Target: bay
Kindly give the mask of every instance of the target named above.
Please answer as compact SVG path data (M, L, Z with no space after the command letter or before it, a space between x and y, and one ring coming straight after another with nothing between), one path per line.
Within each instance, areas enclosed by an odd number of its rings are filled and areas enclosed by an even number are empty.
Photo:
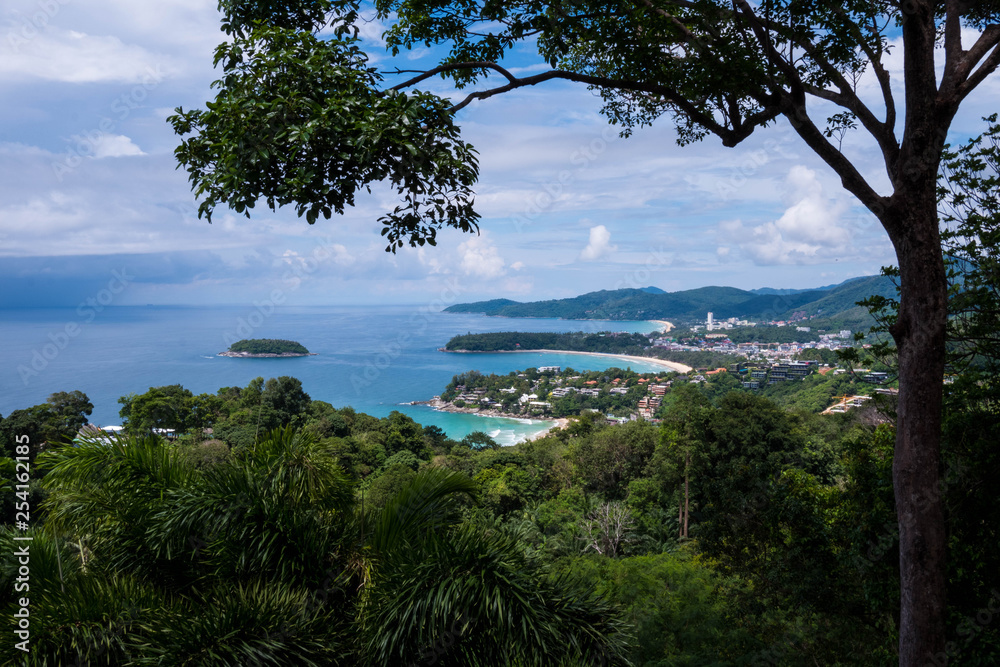
M423 306L349 306L261 308L221 307L119 306L102 309L0 309L0 415L44 402L52 392L82 390L95 406L90 422L101 425L120 424L118 398L129 393L142 393L154 386L180 384L195 393L214 393L223 386L245 386L255 377L293 376L302 381L305 390L312 398L382 417L397 409L424 425L436 425L455 439L479 429L508 445L542 431L550 422L446 413L410 402L427 400L442 391L454 375L470 370L502 374L532 366L555 365L588 371L623 365L645 373L663 369L653 365L604 357L541 353L497 354L451 354L438 351L455 334L500 331L615 331L652 332L658 326L650 322L502 318L438 312ZM216 356L239 338L283 338L299 341L317 356L280 359L238 359Z

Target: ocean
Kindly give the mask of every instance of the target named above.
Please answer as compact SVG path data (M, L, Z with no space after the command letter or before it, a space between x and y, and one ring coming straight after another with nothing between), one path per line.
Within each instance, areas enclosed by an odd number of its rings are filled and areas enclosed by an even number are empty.
M663 369L650 364L622 362L613 358L541 353L495 354L451 354L438 351L455 334L497 331L654 331L658 326L649 322L501 318L438 312L426 306L220 307L119 306L101 309L0 309L0 415L44 402L52 392L79 390L87 394L94 406L91 422L103 426L120 424L118 398L129 393L142 393L154 386L179 384L197 394L229 386L245 386L255 377L293 376L301 380L311 398L382 417L397 409L424 425L436 425L457 440L476 430L487 432L502 444L512 444L542 431L550 422L447 413L411 403L440 394L454 375L470 370L505 374L513 370L552 364L587 371L623 365L644 373ZM317 356L280 359L238 359L216 356L240 338L281 338L299 341Z

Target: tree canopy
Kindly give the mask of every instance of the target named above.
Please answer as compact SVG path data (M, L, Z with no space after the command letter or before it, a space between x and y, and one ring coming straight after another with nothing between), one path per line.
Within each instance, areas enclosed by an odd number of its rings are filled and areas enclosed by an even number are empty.
M963 101L1000 65L1000 2L928 1L668 0L480 3L400 0L376 0L377 17L391 22L384 39L392 54L420 46L441 46L448 51L439 65L391 85L358 45L361 3L356 0L222 0L223 27L230 39L215 52L222 71L217 98L205 111L179 111L170 121L185 139L176 152L208 217L220 203L245 213L261 199L271 206L293 204L310 222L351 205L358 190L388 180L404 201L382 219L389 249L431 242L441 227L478 228L471 193L478 169L473 148L460 140L454 114L473 101L558 79L592 86L604 100L604 113L625 135L666 115L674 121L682 145L714 134L728 147L781 119L839 176L844 187L878 218L898 252L901 292L899 314L890 331L899 349L900 385L894 476L900 531L901 620L900 663L915 666L944 651L946 522L938 488L948 295L937 212L937 178L948 130ZM890 189L884 194L843 149L843 134L859 129L880 153ZM550 68L524 77L503 66L504 57L521 44L533 45ZM417 86L442 75L461 91L456 100L420 91ZM902 95L894 89L887 57L897 45L903 52ZM876 78L878 95L869 101L858 89L868 71Z

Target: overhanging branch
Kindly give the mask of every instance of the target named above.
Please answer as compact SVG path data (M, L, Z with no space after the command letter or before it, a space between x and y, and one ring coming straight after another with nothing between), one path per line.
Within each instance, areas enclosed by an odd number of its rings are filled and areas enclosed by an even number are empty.
M476 100L486 99L521 88L537 85L552 80L565 80L613 90L651 94L663 99L710 132L719 136L725 146L735 146L749 136L756 127L776 118L780 114L776 106L767 107L731 127L726 127L675 90L669 87L640 81L616 79L562 70L553 70L526 77L517 77L498 64L484 61L445 64L422 73L405 82L392 86L391 90L400 90L414 85L434 76L452 71L475 69L488 69L500 73L508 82L504 85L470 93L450 109L454 113L464 108Z

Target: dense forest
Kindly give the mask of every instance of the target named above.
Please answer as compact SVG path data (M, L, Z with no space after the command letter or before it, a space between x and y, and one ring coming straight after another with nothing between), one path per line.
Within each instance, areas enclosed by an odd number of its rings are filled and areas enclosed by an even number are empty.
M847 414L820 417L806 405L812 392L842 392L851 378L812 376L765 395L738 390L725 372L700 384L675 384L664 398L660 426L641 421L609 426L598 414L587 414L540 439L502 448L481 432L456 441L397 412L380 419L311 399L296 379L282 376L197 396L177 384L121 398L125 434L78 433L92 407L81 392L64 393L0 420L3 465L13 469L17 433L30 435L32 655L48 664L583 665L893 665L898 611L898 570L891 479L893 407L890 396ZM1000 457L995 446L996 413L968 400L967 387L952 385L948 410L945 495L950 511L950 664L993 665L1000 654L1000 555L994 547L1000 512L991 492L1000 481ZM3 526L2 602L11 615L15 604L14 528ZM4 522L21 497L3 488ZM176 431L170 439L153 434L160 427Z
M625 332L573 333L497 332L459 335L449 340L444 349L448 351L467 351L484 352L546 349L621 354L642 354L649 345L649 338L642 334Z
M310 353L301 343L293 341L281 339L245 339L233 343L229 348L228 352L237 352L253 354L298 354L305 355Z

